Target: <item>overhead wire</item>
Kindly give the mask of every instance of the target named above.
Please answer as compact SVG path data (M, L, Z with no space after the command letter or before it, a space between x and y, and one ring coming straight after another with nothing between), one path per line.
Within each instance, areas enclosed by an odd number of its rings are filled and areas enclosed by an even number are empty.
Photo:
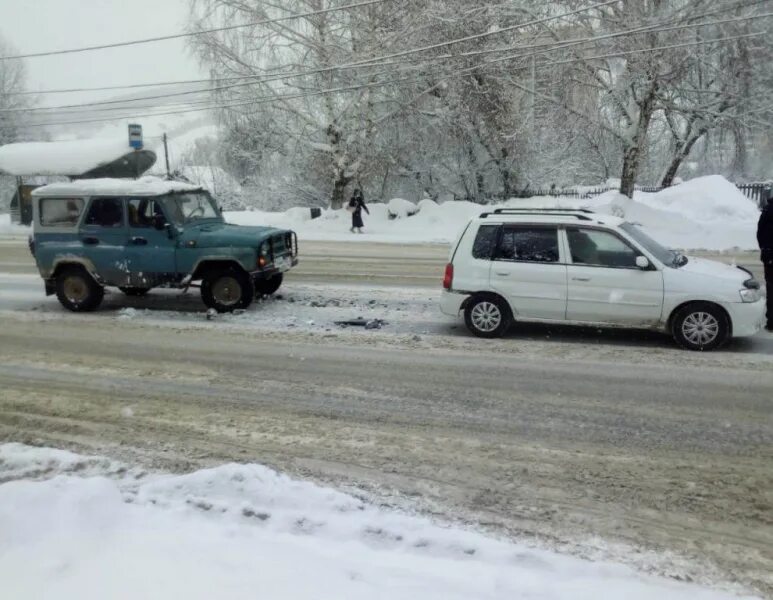
M18 108L0 109L0 112L41 112L115 105L127 105L128 103L179 97L197 94L218 92L236 88L287 80L333 71L344 70L361 65L361 61L357 63L346 63L302 72L288 73L276 76L265 77L259 81L251 81L198 90L189 90L167 94L84 103L44 107ZM660 33L698 27L711 26L756 19L773 17L773 12L714 21L665 26L661 23L600 35L554 42L542 51L522 56L527 58L595 41L601 41L618 37L643 33ZM434 61L461 58L468 58L479 55L542 47L547 44L528 44L434 57L428 59ZM395 55L389 55L385 57L370 59L372 66L386 66L379 62L382 58L391 58ZM413 49L405 52L416 52L421 49Z
M266 19L248 23L225 26L206 30L186 32L114 43L74 48L6 56L0 56L0 61L34 58L94 51L139 45L221 32L282 22L359 8L383 3L390 0L365 0L357 3L300 13L295 13L281 17Z
M330 94L389 86L401 83L421 81L425 78L403 78L341 87L293 94L277 94L236 102L216 104L206 101L206 107L151 113L143 116L148 118L246 106L255 106L278 101L310 98L326 94ZM705 45L764 35L764 31L755 33L657 47L637 49L633 51L613 52L608 54L574 58L562 61L555 61L541 64L540 68L549 67L589 60L598 60L618 57L635 53L654 52L678 48ZM105 122L118 120L139 118L137 113L97 119L76 120L52 123L48 122L24 124L28 127L55 126ZM440 77L443 81L466 73L523 57L523 55L501 57L475 65ZM531 66L522 66L519 70L529 69Z

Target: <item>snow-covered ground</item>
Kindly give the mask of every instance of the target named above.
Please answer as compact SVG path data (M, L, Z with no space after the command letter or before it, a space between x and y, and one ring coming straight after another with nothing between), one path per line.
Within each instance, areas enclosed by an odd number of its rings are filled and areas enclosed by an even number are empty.
M147 473L103 458L80 456L63 451L7 443L0 448L0 576L4 597L22 600L34 598L87 599L253 598L418 599L595 599L600 598L709 600L736 596L637 573L628 567L567 557L377 507L340 492L291 479L262 466L230 464L185 475Z
M548 197L511 200L501 205L484 207L468 202L449 202L439 205L429 200L419 201L417 215L406 217L411 204L405 200L393 201L388 205L375 203L369 205L370 215L365 215L365 235L350 234L350 214L346 210L324 211L321 218L312 220L307 209L291 209L283 213L269 213L258 211L230 212L225 215L230 222L247 225L264 224L296 229L302 239L325 241L347 240L394 243L451 243L469 220L483 211L503 207L558 208L589 208L600 213L624 216L629 220L640 224L654 237L669 247L691 250L703 250L756 249L755 233L759 212L755 203L744 196L736 187L721 176L711 176L696 179L654 194L637 192L633 201L614 192L587 199ZM389 218L390 211L400 217L393 220Z
M31 228L11 223L10 214L5 214L0 214L0 235L27 235L31 232Z

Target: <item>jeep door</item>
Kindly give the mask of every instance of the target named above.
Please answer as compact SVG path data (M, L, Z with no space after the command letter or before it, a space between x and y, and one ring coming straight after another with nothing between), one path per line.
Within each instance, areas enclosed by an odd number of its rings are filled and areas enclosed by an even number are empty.
M132 280L132 286L147 288L156 286L177 279L176 256L176 240L170 235L162 208L156 197L143 197L141 198L129 198L127 202L129 233L127 252Z
M571 262L568 267L568 297L567 320L635 326L651 326L657 324L661 318L664 291L663 274L653 266L645 271L636 266L636 258L644 254L620 236L611 231L586 227L567 227L566 236Z
M79 231L80 241L84 258L93 264L95 271L105 284L117 286L127 285L129 278L129 269L126 257L126 246L128 233L125 220L123 199L114 197L93 197L90 201Z
M507 299L516 319L561 320L565 319L567 298L567 268L561 256L558 230L557 226L506 224L502 227L491 264L490 279L492 289Z

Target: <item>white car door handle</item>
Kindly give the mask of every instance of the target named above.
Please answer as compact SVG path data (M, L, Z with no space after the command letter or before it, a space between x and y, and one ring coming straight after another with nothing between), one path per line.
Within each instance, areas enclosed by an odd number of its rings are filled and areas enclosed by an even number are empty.
M506 272L496 272L496 275L499 276L506 277L510 275L510 273Z
M587 282L591 281L591 278L589 277L573 277L572 280L574 281L583 282Z

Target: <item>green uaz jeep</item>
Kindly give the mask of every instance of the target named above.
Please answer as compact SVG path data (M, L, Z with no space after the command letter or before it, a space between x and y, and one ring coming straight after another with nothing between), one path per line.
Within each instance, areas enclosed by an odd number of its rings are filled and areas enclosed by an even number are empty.
M56 294L63 306L74 311L92 311L101 304L106 286L117 287L128 295L139 296L156 287L185 288L200 284L202 300L209 307L223 313L248 307L256 295L273 294L282 283L283 273L297 264L297 238L294 232L266 227L235 226L225 223L220 210L206 190L189 184L147 177L137 180L99 179L47 185L33 191L34 220L30 246L44 282L47 295Z

